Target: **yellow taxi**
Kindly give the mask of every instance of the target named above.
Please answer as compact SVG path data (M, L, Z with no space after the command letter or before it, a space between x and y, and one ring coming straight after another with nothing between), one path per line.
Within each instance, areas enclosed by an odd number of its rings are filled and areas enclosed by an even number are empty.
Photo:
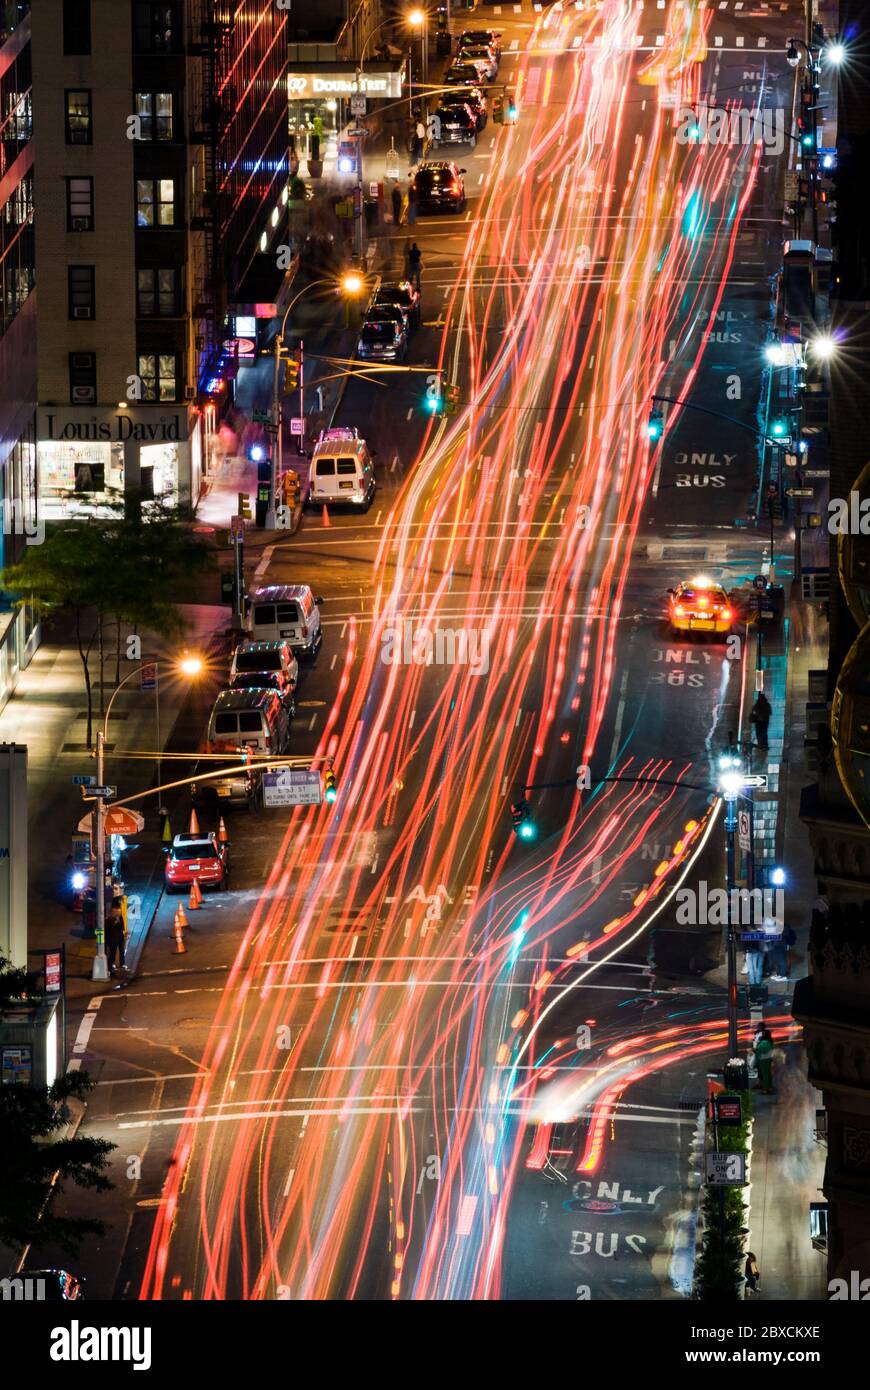
M672 629L677 632L707 631L716 634L729 634L736 616L723 586L702 577L688 581L681 581L677 588L668 590L668 619Z

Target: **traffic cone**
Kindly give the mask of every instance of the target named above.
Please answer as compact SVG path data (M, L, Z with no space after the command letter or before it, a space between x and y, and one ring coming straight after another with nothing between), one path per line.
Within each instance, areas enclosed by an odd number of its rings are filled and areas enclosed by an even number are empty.
M182 909L179 907L175 914L173 925L174 949L174 953L178 954L187 953L187 948L184 942L183 933L184 923L182 920Z
M196 814L196 810L192 807L190 815L189 828L189 834L200 834L200 829L198 819Z
M221 844L226 844L229 840L228 834L225 823L224 818L221 816L219 820L218 837L218 842Z
M322 523L324 527L328 527L331 525L329 517L327 505L325 503L323 506L323 521Z
M200 908L202 904L202 893L197 879L192 881L188 906L189 910L195 910Z
M188 927L188 920L184 908L183 903L180 903L177 909L175 916L179 920L182 927Z
M173 839L169 815L165 814L161 838L163 844L171 844Z

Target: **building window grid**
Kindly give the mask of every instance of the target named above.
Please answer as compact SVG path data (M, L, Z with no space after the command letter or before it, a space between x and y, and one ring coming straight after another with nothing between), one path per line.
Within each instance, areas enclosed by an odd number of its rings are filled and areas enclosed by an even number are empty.
M177 304L176 281L176 272L173 267L167 268L140 268L137 272L137 300L138 314L142 317L172 317L176 315Z
M177 355L173 353L145 353L138 356L138 372L142 385L142 401L147 402L174 402L177 398Z
M172 53L180 50L180 15L177 0L135 0L133 11L133 39L134 53Z
M91 54L91 0L63 0L62 27L63 53L67 56L86 56Z
M168 227L175 227L175 184L172 178L149 178L136 180L136 214L137 226L141 228Z
M95 265L69 265L68 270L69 319L93 319L95 315Z
M93 177L67 177L67 223L69 231L94 231L94 221Z

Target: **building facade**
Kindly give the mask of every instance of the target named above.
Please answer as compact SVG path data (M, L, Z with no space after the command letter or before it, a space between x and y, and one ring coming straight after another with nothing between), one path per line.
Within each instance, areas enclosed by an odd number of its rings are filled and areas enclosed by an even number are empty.
M231 307L237 284L254 258L275 242L287 181L286 81L286 13L268 0L42 0L31 15L35 161L37 321L36 489L43 519L66 518L132 494L196 504L209 455L209 436L219 419L232 369Z

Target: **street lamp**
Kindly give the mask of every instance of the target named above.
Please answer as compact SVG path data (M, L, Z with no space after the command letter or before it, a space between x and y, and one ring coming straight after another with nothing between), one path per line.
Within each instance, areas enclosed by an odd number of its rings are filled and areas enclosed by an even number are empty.
M276 442L277 460L273 457L270 471L269 500L265 518L265 529L275 529L277 517L276 512L277 472L283 463L283 412L280 405L279 381L280 361L289 316L296 305L310 290L329 284L338 292L353 297L360 293L364 285L363 277L356 271L347 272L338 282L332 277L321 277L305 285L291 300L284 313L280 330L275 339L272 406L272 418L273 436ZM300 453L304 437L304 343L300 340L299 408L303 434L300 438Z
M825 46L821 51L821 56L825 58L831 65L838 66L844 62L846 58L846 48L841 42L834 42Z
M108 981L109 973L105 947L105 811L104 783L105 769L104 747L107 736L109 720L115 699L121 689L147 666L155 667L155 697L157 717L157 742L159 751L159 688L157 682L160 662L154 659L144 660L118 683L109 701L101 728L97 732L95 753L98 794L95 798L93 825L96 840L95 855L95 918L96 952L92 969L92 981ZM204 669L203 659L186 651L176 664L176 670L189 679L195 679ZM161 764L158 750L157 767L158 787L161 781Z
M728 1000L728 1039L729 1061L738 1057L736 938L734 930L732 907L732 896L735 886L735 834L737 830L737 801L748 787L764 785L764 777L744 773L741 759L733 750L719 757L718 789L725 806L727 910L727 978Z
M808 340L808 347L815 358L822 362L830 361L835 356L837 349L837 342L831 335L821 334Z

